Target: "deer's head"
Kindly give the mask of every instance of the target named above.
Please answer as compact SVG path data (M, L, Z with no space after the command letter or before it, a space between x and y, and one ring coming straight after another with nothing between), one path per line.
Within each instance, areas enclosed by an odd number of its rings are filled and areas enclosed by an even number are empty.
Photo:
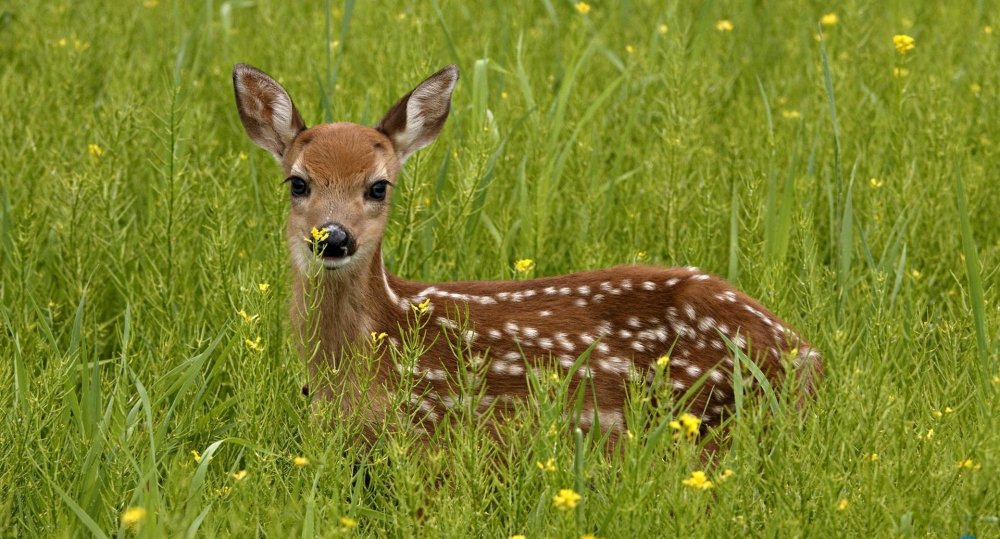
M289 191L290 209L287 231L292 258L298 271L307 272L313 264L320 264L328 275L342 274L365 265L379 250L388 215L388 205L402 165L410 154L428 145L438 136L449 113L451 95L459 76L457 66L449 65L428 78L394 105L374 128L351 123L321 124L308 129L284 88L265 73L249 65L239 64L234 67L233 80L239 114L247 134L254 143L272 153L281 164Z

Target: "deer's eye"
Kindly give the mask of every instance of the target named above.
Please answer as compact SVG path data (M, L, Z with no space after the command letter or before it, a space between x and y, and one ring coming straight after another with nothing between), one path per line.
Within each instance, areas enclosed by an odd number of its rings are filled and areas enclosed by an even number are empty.
M378 201L384 200L387 193L387 188L390 183L386 180L380 180L370 185L366 194L366 197L371 200Z
M306 197L309 193L309 187L307 182L303 179L294 175L287 180L290 185L290 192L293 197Z

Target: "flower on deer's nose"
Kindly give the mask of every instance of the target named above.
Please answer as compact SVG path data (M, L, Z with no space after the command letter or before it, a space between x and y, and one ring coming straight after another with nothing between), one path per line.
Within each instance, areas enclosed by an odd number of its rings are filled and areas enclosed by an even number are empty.
M326 228L320 229L312 227L310 231L313 243L319 243L324 241L329 238L330 233Z

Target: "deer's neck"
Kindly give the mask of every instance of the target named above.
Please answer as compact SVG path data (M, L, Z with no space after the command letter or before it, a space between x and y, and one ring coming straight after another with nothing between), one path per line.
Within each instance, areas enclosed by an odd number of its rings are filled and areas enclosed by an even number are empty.
M385 270L380 248L370 258L370 262L355 267L332 270L322 270L320 275L312 277L296 272L293 288L293 317L301 345L312 359L312 365L323 364L336 367L338 363L352 347L363 346L370 333L386 326L386 316L399 310L400 298L392 286L399 281Z

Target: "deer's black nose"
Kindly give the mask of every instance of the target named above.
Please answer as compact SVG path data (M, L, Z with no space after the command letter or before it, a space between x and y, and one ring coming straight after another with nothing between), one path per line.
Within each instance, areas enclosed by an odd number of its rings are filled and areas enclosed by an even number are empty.
M356 251L356 242L352 235L341 225L337 223L328 223L321 228L327 232L326 238L316 243L317 251L322 257L339 258L353 255Z

